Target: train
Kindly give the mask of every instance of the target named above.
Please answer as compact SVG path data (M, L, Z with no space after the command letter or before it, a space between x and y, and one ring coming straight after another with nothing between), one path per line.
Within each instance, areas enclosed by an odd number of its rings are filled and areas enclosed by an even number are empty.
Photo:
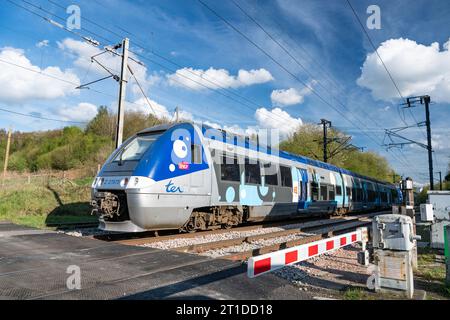
M273 148L249 137L235 134L203 124L183 122L158 125L141 131L128 139L110 155L93 181L91 191L93 212L99 215L99 228L106 231L129 232L155 231L172 229L187 232L220 228L230 228L244 223L273 220L294 219L316 215L342 215L352 212L386 209L402 202L402 194L395 185L358 174L330 164Z

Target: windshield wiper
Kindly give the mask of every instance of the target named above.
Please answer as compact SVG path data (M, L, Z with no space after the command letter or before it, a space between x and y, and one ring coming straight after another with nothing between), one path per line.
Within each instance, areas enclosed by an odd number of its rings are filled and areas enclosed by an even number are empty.
M128 147L124 147L120 152L119 157L118 166L122 166L123 164L123 158L122 160L123 155L127 148Z

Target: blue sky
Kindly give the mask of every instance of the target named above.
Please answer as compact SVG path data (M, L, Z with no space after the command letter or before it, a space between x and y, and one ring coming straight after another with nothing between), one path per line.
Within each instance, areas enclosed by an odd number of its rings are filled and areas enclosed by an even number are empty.
M419 182L427 182L427 156L425 150L414 146L388 152L381 145L385 129L415 122L410 112L405 111L403 121L398 110L399 96L345 0L321 1L317 0L235 1L297 59L296 63L231 1L203 1L295 75L298 81L197 1L128 1L122 0L96 1L10 0L41 15L49 17L60 23L69 16L63 8L76 3L81 9L81 30L74 31L100 41L102 46L118 43L122 36L129 36L135 59L145 62L145 68L135 64L131 65L157 112L170 118L175 107L180 106L184 117L219 124L226 127L241 127L281 128L287 135L299 124L307 122L316 123L323 117L352 136L354 144L376 151L385 156L399 173L412 176ZM91 90L74 90L74 83L85 83L108 75L89 61L90 56L100 50L83 43L81 39L4 0L0 14L0 65L4 71L0 77L0 108L59 120L84 122L94 115L96 106L106 105L114 109L117 104L117 83L110 79L90 86ZM450 150L449 134L450 104L450 54L446 45L450 36L448 20L450 5L447 0L417 1L379 1L351 0L364 25L369 15L365 12L369 5L376 4L381 10L381 29L367 30L404 96L430 94L435 104L431 106L433 139L435 146L435 171L446 171ZM20 131L45 130L62 127L68 123L35 119L0 111L0 128L11 126ZM151 112L131 78L127 96L129 109ZM424 128L411 128L404 132L407 137L424 142ZM99 60L116 72L119 68L119 59L104 54ZM418 122L424 120L424 109L420 107L411 110ZM38 72L69 81L65 82L43 75ZM38 9L32 4L42 7L46 12ZM345 115L336 112L333 107Z

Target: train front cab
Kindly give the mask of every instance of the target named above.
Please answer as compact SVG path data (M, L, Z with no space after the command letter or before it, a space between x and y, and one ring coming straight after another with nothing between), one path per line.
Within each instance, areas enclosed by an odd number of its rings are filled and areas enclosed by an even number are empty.
M210 205L211 181L210 172L201 134L197 127L189 123L182 123L177 125L167 126L162 130L154 129L141 132L124 143L106 162L92 186L93 202L100 209L101 219L100 228L106 230L132 232L150 230L177 229L183 226L189 218L194 208ZM124 199L120 199L119 205L128 210L121 216L117 216L118 212L106 215L100 204L105 203L104 195L116 195L120 194L124 195ZM151 137L155 137L151 143L144 143Z

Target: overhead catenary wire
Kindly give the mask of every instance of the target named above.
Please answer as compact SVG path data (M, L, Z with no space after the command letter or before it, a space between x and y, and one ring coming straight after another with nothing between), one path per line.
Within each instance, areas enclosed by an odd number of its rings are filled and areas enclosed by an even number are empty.
M211 12L218 18L240 35L255 47L283 70L290 75L297 81L304 85L307 88L323 102L334 110L342 116L346 120L353 125L359 129L362 129L340 111L331 104L320 95L316 90L299 78L277 60L260 46L257 44L241 31L230 22L209 6L202 0L197 0L199 3ZM360 131L379 146L383 146L379 142L362 130ZM397 158L393 153L392 155Z
M349 0L346 0L347 3L354 15L357 20L359 25L363 31L377 56L386 72L390 80L393 84L398 94L402 101L407 101L404 97L392 75L378 51L377 47L375 45L366 29L363 24L359 16ZM418 123L418 122L413 113L409 110L415 122ZM408 125L404 119L402 119L405 124Z
M145 92L138 80L130 66L128 64L128 69L130 72L135 81L139 88L146 101L150 107L154 115L157 116L157 115L153 106L149 99L145 93Z
M90 32L91 34L93 33L91 32ZM152 62L154 62L153 60ZM191 78L190 80L192 80ZM206 87L208 87L207 85ZM89 32L89 31L88 30L88 32Z
M208 86L201 82L193 79L183 74L176 74L205 88L216 92L221 95L242 105L245 107L250 108L250 107L235 98L228 95L209 86ZM130 53L132 53L136 56L141 57L163 68L172 72L176 73L176 71L161 64L156 61L144 56L141 54L130 50ZM25 0L21 0L24 2L29 4L35 8L40 10L48 14L61 20L64 20L64 18L54 14L40 6L35 5ZM49 20L48 18L37 13L25 7L19 5L15 3L11 0L6 0L9 2L14 4L19 7L36 15L42 18L48 22ZM277 114L272 114L267 115L274 120L279 121L286 121L287 119ZM186 70L202 80L203 80L214 84L211 80L205 78L197 75L189 70ZM221 87L220 84L215 83L215 87L218 86L226 91L231 92L227 88ZM179 83L183 86L188 87L185 83L172 79L172 81ZM96 33L84 28L81 29L91 34L96 35ZM77 33L71 32L72 33L86 40L87 38ZM102 36L100 37L110 43L113 42L108 39ZM137 61L131 57L129 58L137 63ZM254 103L252 103L258 107L261 105ZM256 109L251 108L252 112ZM67 31L67 28L61 28ZM173 60L169 62L174 63ZM159 55L152 52L157 56ZM163 57L160 54L159 57ZM169 61L166 57L165 59ZM278 119L273 118L277 117ZM239 95L241 98L243 97Z
M76 121L66 120L51 118L44 117L30 114L27 114L11 110L6 109L2 107L0 107L0 111L22 116L27 117L33 118L50 121L60 122L64 123L83 124L87 124L87 122Z
M189 80L199 84L200 85L209 89L212 89L208 86L205 86L204 84L194 80L190 78L185 76L186 75L180 75ZM165 66L160 64L155 61L148 58L146 59L149 60L154 63L158 64L162 67L166 69L169 69ZM40 9L41 10L50 14L53 14L47 10L41 8L41 7L33 6ZM90 33L92 34L96 34L95 33L88 30L86 31ZM30 10L21 6L20 7L28 11L30 11ZM343 116L345 117L342 113L337 110L335 110ZM101 38L108 40L110 43L109 39L103 37ZM372 137L368 136L370 138L374 141L376 142ZM39 16L41 15L34 13L36 12L31 12L33 13ZM222 92L218 91L220 94L224 94ZM48 21L48 19L44 17L43 18ZM81 36L84 40L86 38L82 36ZM77 34L75 34L79 36L81 35ZM173 70L170 71L174 72ZM8 1L12 2L9 0L8 0ZM276 116L280 117L277 115L276 115Z
M11 62L5 61L3 60L4 63L8 63L27 70L29 71L38 73L48 77L54 78L56 80L65 81L63 82L69 83L75 86L76 86L80 85L78 83L72 82L59 78L53 76L45 73L43 72L36 72L36 70L30 69L24 66L18 65ZM50 20L49 19L25 7L19 5L10 0L8 0L8 1L22 9L35 15L43 19L48 22ZM108 96L115 97L114 95L109 94L90 88L90 91L103 94ZM137 104L137 103L127 100L125 101L131 104L140 106L142 105ZM85 37L79 34L75 33L75 35L84 39ZM176 80L173 81L180 83L181 85L185 85L183 83ZM208 117L202 116L200 117L204 118ZM160 65L161 67L165 67L166 66ZM63 29L67 31L65 28Z

